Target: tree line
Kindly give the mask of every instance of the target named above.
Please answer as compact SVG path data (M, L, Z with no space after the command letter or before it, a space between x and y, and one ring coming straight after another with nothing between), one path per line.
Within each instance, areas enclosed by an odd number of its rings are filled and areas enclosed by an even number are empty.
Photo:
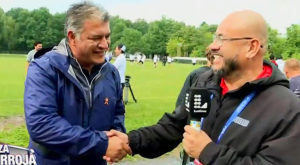
M154 54L175 56L198 57L204 56L206 47L212 42L214 33L218 25L210 25L204 22L200 22L198 26L190 26L180 22L164 17L160 19L149 23L142 19L137 20L133 22L116 16L112 16L110 21L111 33L111 49L115 48L118 44L122 43L126 45L128 53L133 54L137 52L143 53L148 56ZM21 8L14 8L6 12L0 7L0 52L14 53L15 52L25 53L33 48L34 41L41 41L44 47L51 47L57 45L64 36L64 32L65 13L61 13L51 14L47 8L42 7L31 11ZM269 26L269 49L268 54L272 54L276 57L282 56L284 58L294 57L300 59L300 24L294 24L286 29L286 36L280 35L277 30L273 29Z

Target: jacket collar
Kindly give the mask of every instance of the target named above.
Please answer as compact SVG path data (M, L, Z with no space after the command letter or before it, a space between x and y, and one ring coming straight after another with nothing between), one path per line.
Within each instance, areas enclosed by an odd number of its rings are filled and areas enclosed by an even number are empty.
M247 93L253 91L254 89L258 90L262 90L271 86L276 85L280 85L289 88L289 82L283 74L276 66L265 60L263 64L269 67L270 67L272 71L270 76L263 76L260 78L256 80L249 82L245 84L240 88L236 90L231 91L228 93L236 93L243 92ZM221 95L222 89L220 86L221 80L221 76L219 75L211 69L205 72L198 77L195 84L193 85L199 88L205 88L209 90L216 95Z

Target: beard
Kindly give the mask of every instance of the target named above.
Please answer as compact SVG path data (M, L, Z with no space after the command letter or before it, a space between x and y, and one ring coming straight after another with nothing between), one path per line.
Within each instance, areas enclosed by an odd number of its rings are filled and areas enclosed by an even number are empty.
M239 62L238 64L237 59L238 55L237 55L233 58L229 59L225 59L224 62L224 66L221 68L217 70L214 71L218 74L218 75L222 77L226 77L230 75L235 71L239 69L240 67Z

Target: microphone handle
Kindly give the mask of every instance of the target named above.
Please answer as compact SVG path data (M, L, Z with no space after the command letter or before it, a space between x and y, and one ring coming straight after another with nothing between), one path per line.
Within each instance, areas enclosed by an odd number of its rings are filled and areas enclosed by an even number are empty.
M183 152L182 165L196 165L194 162L195 159L188 156L186 152L184 150ZM194 128L199 131L201 130L201 119L200 121L198 120L190 120L190 125ZM202 164L200 163L199 163L200 165Z
M202 130L201 129L201 120L190 120L190 125L198 131Z
M190 120L190 125L195 129L198 131L202 130L201 129L201 120ZM188 159L190 160L190 164L194 164L194 161L195 159L191 157Z

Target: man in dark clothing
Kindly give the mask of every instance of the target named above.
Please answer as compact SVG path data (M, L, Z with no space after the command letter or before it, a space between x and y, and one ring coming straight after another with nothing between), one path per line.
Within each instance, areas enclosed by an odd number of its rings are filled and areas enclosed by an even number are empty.
M162 58L163 67L164 65L165 67L167 60L167 56L165 54Z
M207 47L205 54L205 55L207 59L207 63L206 65L199 68L191 72L187 77L181 90L176 102L176 107L180 105L184 105L185 99L185 95L187 91L196 81L199 75L211 69L211 66L213 62L213 55L212 57L211 52Z
M278 67L278 63L277 65L276 60L274 56L275 55L270 55L269 59L270 57L270 62L274 64L274 65Z
M116 131L110 133L123 138L124 141L128 140L133 153L149 158L154 158L172 150L181 142L183 142L183 147L188 155L193 158L198 159L203 165L221 165L228 164L233 165L256 164L271 164L290 165L299 164L300 160L300 144L299 140L300 136L300 103L297 97L288 89L289 83L282 73L278 70L276 66L266 61L263 61L263 57L267 49L267 25L261 15L255 12L246 10L233 13L226 17L218 27L216 33L213 43L209 47L214 58L212 69L200 74L193 85L198 88L205 88L213 94L211 105L210 113L204 120L201 131L196 130L190 126L187 126L188 120L188 112L184 109L182 104L176 107L172 114L167 113L160 119L156 125L146 127L131 131L128 136Z
M284 71L286 75L290 82L290 90L293 92L300 98L300 63L298 59L292 58L293 59L288 59L285 63L284 67Z

